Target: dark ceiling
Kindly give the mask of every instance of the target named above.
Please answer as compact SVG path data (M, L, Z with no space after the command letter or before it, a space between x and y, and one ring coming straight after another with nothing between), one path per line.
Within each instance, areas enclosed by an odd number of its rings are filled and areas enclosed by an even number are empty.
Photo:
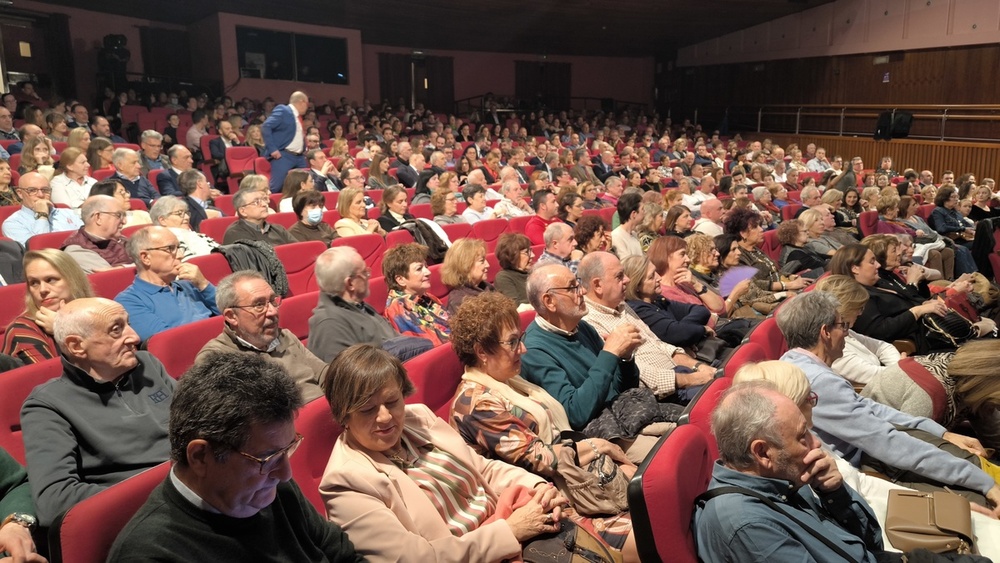
M116 14L186 25L218 12L238 13L262 18L361 29L363 43L409 47L416 49L445 49L548 54L642 56L667 55L681 47L748 27L826 3L833 0L488 0L481 5L472 0L360 0L349 2L342 0L104 0L86 8ZM80 0L41 0L46 3L80 8Z

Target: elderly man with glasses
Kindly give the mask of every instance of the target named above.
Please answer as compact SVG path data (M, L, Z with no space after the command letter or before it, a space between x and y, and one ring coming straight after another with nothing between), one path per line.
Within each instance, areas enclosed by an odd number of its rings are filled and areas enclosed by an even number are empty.
M20 177L16 192L21 201L21 209L14 213L3 222L2 231L4 236L25 245L32 236L45 233L76 230L83 226L81 219L72 210L56 208L50 200L51 190L48 178L36 172L29 172Z
M81 207L81 214L85 225L67 238L62 245L62 249L73 257L86 273L107 270L111 268L134 265L126 250L126 240L121 234L121 228L125 225L126 214L121 208L120 201L108 195L95 195L86 199Z
M297 384L305 401L310 401L321 396L320 377L327 364L307 349L292 332L279 326L279 308L282 301L261 273L250 270L241 270L223 278L216 289L216 302L225 319L225 327L221 334L207 343L198 354L196 362L202 361L213 352L238 351L256 354L282 366Z
M266 193L257 190L241 189L233 197L233 205L237 213L238 220L227 228L222 244L232 244L240 240L253 240L262 241L274 246L290 243L297 242L282 226L268 223L267 219L270 200Z
M303 436L295 431L294 419L304 400L283 367L260 357L233 352L213 354L193 366L179 383L170 408L169 451L173 465L169 475L152 493L114 543L107 560L114 563L141 560L172 561L325 561L343 563L364 561L343 530L320 515L291 480L292 473L289 460L304 439L323 439L319 436Z
M137 274L134 283L116 296L115 300L123 305L128 312L130 323L143 341L164 330L221 314L216 304L216 289L204 276L195 264L180 262L183 251L176 236L166 227L150 226L139 230L130 237L126 248L136 267Z

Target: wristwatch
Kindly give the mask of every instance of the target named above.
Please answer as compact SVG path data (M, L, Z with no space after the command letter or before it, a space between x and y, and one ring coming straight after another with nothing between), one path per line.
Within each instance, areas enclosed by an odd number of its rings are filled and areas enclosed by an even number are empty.
M694 364L694 365L692 369L695 371L697 371L703 364L704 366L704 362L698 361Z
M15 512L6 517L0 524L0 528L10 523L16 523L26 528L30 531L33 531L37 525L37 519L31 514Z
M699 291L697 291L697 295L702 295L708 292L708 287L706 284L702 284L702 289Z

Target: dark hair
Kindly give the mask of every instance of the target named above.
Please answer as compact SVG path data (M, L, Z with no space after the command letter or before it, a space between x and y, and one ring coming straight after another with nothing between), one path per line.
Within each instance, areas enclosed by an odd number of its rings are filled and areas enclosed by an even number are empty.
M653 264L658 274L665 275L669 262L669 256L681 249L687 247L685 239L668 233L667 235L654 239L650 245L647 254L650 260Z
M486 189L482 185L469 183L462 190L462 194L464 201L469 202L478 194L481 193L486 194Z
M720 266L731 251L733 242L738 242L742 239L739 235L729 234L722 234L714 238L714 242L716 249L719 253Z
M323 194L314 190L309 191L300 191L293 199L293 210L296 216L301 218L303 210L310 205L324 205L325 201Z
M430 189L427 186L427 182L434 177L439 176L439 174L436 170L430 169L432 170L425 170L420 172L418 179L415 185L415 195L420 194L424 194L431 195Z
M576 201L582 199L580 195L570 191L567 191L559 196L558 203L558 215L561 220L566 221L568 217L567 208L574 206Z
M574 237L578 244L578 248L583 249L588 245L601 229L607 230L608 226L600 216L594 215L584 215L577 222L574 228Z
M531 206L533 210L537 213L537 212L542 204L546 199L548 195L555 195L551 190L537 190L532 196Z
M105 195L114 197L118 185L122 185L120 181L115 179L107 179L96 183L92 186L88 196L101 195Z
M799 226L799 221L796 219L791 219L782 222L778 227L776 232L779 243L783 245L793 245L798 236Z
M828 270L831 274L838 275L845 275L854 279L853 267L860 266L863 261L865 255L869 250L869 248L859 243L854 243L843 246L835 252L829 263Z
M204 439L212 445L216 460L224 462L228 454L243 448L250 436L253 425L292 421L303 402L296 384L285 368L254 353L236 352L213 352L192 366L177 383L170 405L169 434L172 460L182 466L187 466L187 447L193 439Z
M412 395L415 389L399 359L380 348L367 344L356 344L340 352L327 367L322 377L321 385L335 420L343 426L353 413L390 382L394 382L399 385L404 397Z
M382 198L379 203L379 207L383 215L389 213L389 203L396 199L401 194L408 195L406 188L399 184L395 184L387 187L383 192Z
M283 183L281 193L283 198L292 198L300 192L302 188L302 184L307 182L312 174L308 170L294 169L288 172Z
M633 213L640 210L642 203L642 195L634 192L627 192L620 197L617 203L617 212L621 223L627 222Z
M723 223L724 233L737 235L760 225L760 215L755 211L747 207L736 207L734 206L727 214Z
M665 231L668 233L677 231L676 227L677 220L686 212L690 211L682 205L674 205L668 210L665 218L664 227Z
M914 201L912 197L908 195L900 196L899 205L898 203L899 211L899 218L901 219L907 217L908 210L912 205Z
M205 110L200 109L196 110L192 113L192 123L198 123L208 115Z
M475 348L478 343L487 354L495 353L500 347L501 331L507 327L520 328L520 322L515 303L509 298L498 292L484 292L477 296L464 300L457 312L450 320L451 334L450 341L456 354L463 365L471 367L477 365L477 358Z
M854 187L847 187L844 192L842 202L844 208L850 209L856 213L860 213L865 210L861 206L861 195L859 191ZM853 206L848 205L846 201L847 195L852 192L856 195L856 199Z
M937 192L934 200L934 204L939 207L944 207L945 202L946 202L950 199L952 194L957 194L956 189L951 185L947 185L939 188Z
M520 260L520 254L523 250L530 249L532 245L530 239L526 236L520 233L506 233L500 237L494 250L494 254L501 267L508 270L517 270L518 264Z

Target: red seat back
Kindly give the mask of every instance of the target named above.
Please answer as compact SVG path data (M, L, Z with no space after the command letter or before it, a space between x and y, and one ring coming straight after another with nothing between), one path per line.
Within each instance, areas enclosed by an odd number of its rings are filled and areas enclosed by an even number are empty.
M283 300L280 307L279 322L280 327L291 331L303 344L307 343L309 331L309 320L313 310L317 304L320 291L313 291L308 293L298 294Z
M228 261L223 254L217 252L202 256L191 258L188 262L198 266L202 273L211 284L216 285L225 277L233 272Z
M237 217L233 216L227 216L225 217L211 218L203 220L199 225L199 232L208 236L220 244L223 242L225 233L229 226L237 221Z
M410 214L417 218L422 218L430 220L433 220L433 214L430 203L426 203L411 205L408 210Z
M308 241L277 246L274 249L279 260L284 264L289 284L289 295L298 295L312 291L318 288L315 281L315 259L326 250L326 245L320 241Z
M692 425L680 426L662 438L638 469L628 487L629 505L637 547L642 561L667 561L675 563L698 563L695 540L691 530L691 523L695 498L706 490L710 481L714 457L710 451L707 438L702 430Z
M772 316L763 320L748 336L749 342L755 343L761 347L764 351L766 360L778 360L788 349L785 339L778 327L775 318Z
M236 212L233 203L234 195L222 195L213 199L213 205L225 214L225 216L230 217L235 216Z
M184 325L165 330L153 335L148 341L146 347L148 351L160 360L168 374L178 380L194 363L196 357L205 344L222 333L224 326L224 316L217 316L200 320Z
M25 310L24 306L27 290L25 283L17 283L0 287L0 303L5 304L0 309L0 338L2 338L11 322Z
M262 175L270 179L271 169L270 161L266 157L259 157L259 156L254 159L253 164L253 170L255 174Z
M105 561L117 536L146 501L151 493L167 476L171 467L171 462L164 462L98 493L74 506L55 522L50 532L50 550L61 554L61 563L90 563Z
M726 362L723 368L725 377L730 378L734 377L737 371L746 363L755 363L769 360L767 351L758 344L754 342L746 342L738 347Z
M461 380L464 369L450 343L447 343L432 349L404 363L408 375L417 390L405 401L409 404L424 404L445 420L449 419L452 400Z
M273 224L279 225L285 228L286 230L291 228L300 219L292 212L281 212L269 215L267 221Z
M28 250L38 250L47 248L60 249L67 238L75 232L74 231L59 231L35 235L29 238L26 245Z
M778 240L776 229L763 232L763 241L761 249L764 253L776 263L779 263L780 255L782 250L782 246Z
M327 210L337 210L337 204L339 200L340 192L322 192L325 200L324 205Z
M0 395L0 446L23 465L26 464L23 440L20 419L20 410L25 400L34 388L49 380L60 376L62 372L61 359L54 358L8 371L2 374L3 382L3 391Z
M917 210L917 214L926 222L928 222L933 211L936 206L932 203L920 205Z
M94 291L97 296L109 299L113 299L133 283L136 273L135 268L116 268L109 270L89 274L88 278Z
M508 227L509 232L518 233L524 234L525 227L528 222L532 216L527 216L510 218L509 222Z
M522 332L526 331L528 327L535 319L536 313L532 308L528 310L522 311L519 314L520 324L520 328Z
M299 410L295 423L296 431L304 437L295 455L289 459L294 479L299 486L303 494L313 505L319 513L325 516L326 511L318 489L335 443L343 429L334 420L328 403L323 396L306 404Z
M372 271L374 276L381 273L382 258L386 249L386 241L381 235L375 234L365 234L334 239L331 244L331 247L342 246L349 246L357 250L364 260L366 264Z
M798 211L803 205L797 204L790 204L785 205L781 210L781 214L783 222L784 221L793 219Z
M387 249L391 248L398 245L413 243L415 241L411 233L405 229L399 229L388 232L385 239Z
M471 232L471 226L466 223L458 223L454 224L448 224L442 225L442 228L445 232L451 242L453 243L461 238L469 236Z
M369 294L365 301L375 309L379 314L383 314L385 310L388 296L388 288L384 278L380 276L370 278L369 283ZM375 276L374 271L372 276Z
M507 219L492 219L480 221L472 225L470 236L485 241L487 253L493 252L501 235L507 232L509 225Z
M428 292L436 297L445 304L447 303L447 297L450 292L450 288L443 283L441 276L442 264L437 264L429 266L430 274L430 282L431 286Z
M0 206L0 224L1 224L14 213L21 209L22 206L18 205L9 205L5 206ZM15 185L12 181L12 185Z

